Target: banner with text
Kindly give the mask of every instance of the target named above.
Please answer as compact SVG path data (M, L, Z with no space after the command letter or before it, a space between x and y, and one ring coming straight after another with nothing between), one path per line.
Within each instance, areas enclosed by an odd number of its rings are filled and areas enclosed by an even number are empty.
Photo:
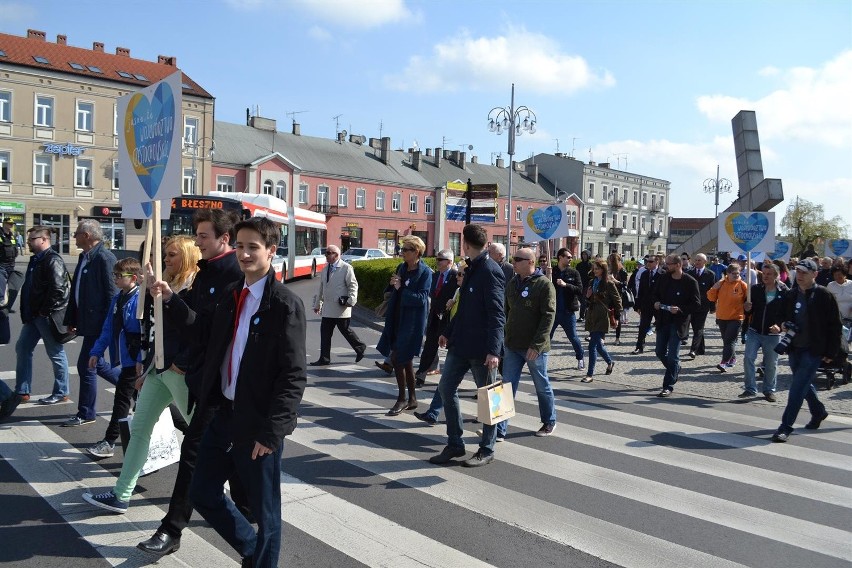
M774 212L729 212L721 214L717 219L718 227L718 250L728 252L735 256L740 253L761 252L771 252L775 250L775 236Z
M524 241L529 242L536 242L556 238L560 238L569 236L569 221L565 204L555 204L544 207L527 210L527 215L523 217L524 229Z
M852 258L852 242L848 239L827 239L826 242L825 256L834 257Z
M767 257L771 260L780 260L786 263L790 261L792 249L792 243L784 241L775 241L775 250L767 253Z

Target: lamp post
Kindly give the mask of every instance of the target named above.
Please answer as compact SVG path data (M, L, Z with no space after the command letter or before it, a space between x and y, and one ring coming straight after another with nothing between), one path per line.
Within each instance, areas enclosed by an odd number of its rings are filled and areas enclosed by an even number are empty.
M199 146L203 152L204 150L205 146L201 143L205 140L209 140L210 144L207 154L211 160L215 152L215 140L209 137L202 137L193 142L185 141L184 144L185 148L192 153L192 186L193 194L198 194L197 185L197 173L196 162Z
M515 152L515 136L521 136L524 132L535 133L537 118L534 112L526 106L515 107L514 96L514 83L512 82L510 107L494 107L488 114L489 131L502 134L504 130L508 131L508 153L510 158L509 163L508 208L509 213L507 220L507 251L511 243L511 223L514 212L512 208L513 166L513 156Z
M715 179L709 178L704 181L703 187L704 193L715 193L715 217L718 217L719 198L719 194L722 193L730 192L732 187L731 181L725 178L719 178L719 167L717 164L717 173Z

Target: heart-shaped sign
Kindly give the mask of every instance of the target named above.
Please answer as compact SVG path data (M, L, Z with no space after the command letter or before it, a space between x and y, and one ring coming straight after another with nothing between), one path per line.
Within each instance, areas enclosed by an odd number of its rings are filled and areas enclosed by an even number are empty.
M728 217L725 222L725 230L733 242L742 250L747 252L752 250L764 239L769 229L769 218L764 214L756 212L748 216L741 214L734 214Z
M153 201L156 197L170 157L172 139L174 135L176 117L174 96L171 87L166 83L162 83L156 88L150 100L144 93L137 93L130 98L125 117L124 134L127 150L136 175L145 192Z
M775 249L772 253L766 253L770 260L782 259L786 257L790 251L791 245L784 241L776 241L775 245Z
M559 207L552 205L545 208L539 209L534 209L528 212L527 217L527 224L537 236L544 240L549 239L556 231L559 227L562 221L564 213Z
M850 245L852 245L848 239L834 239L829 242L830 249L834 256L838 257L842 256L844 257L849 256L850 252Z

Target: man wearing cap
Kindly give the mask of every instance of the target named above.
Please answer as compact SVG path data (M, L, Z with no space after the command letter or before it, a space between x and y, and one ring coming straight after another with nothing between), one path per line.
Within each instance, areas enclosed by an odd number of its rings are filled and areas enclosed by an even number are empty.
M814 430L829 416L824 406L819 400L813 382L820 364L832 362L840 349L841 323L839 309L834 295L815 282L818 266L814 260L807 258L798 262L795 268L797 289L786 295L784 302L785 323L781 329L788 334L791 330L789 324L795 324L794 334L788 349L789 362L793 374L786 407L782 416L781 424L772 437L773 442L782 443L787 441L803 402L807 402L811 418L804 428Z
M447 313L447 303L454 295L458 285L456 276L457 272L453 267L454 254L451 250L445 249L438 252L436 257L437 269L432 279L430 294L431 303L427 321L426 336L424 346L420 358L419 368L415 374L416 387L424 386L426 375L432 370L438 368L438 338L443 332L449 319ZM491 255L491 250L489 246L489 255Z
M7 304L11 305L9 299L8 280L10 275L15 269L15 259L18 253L17 242L13 230L15 225L14 220L8 218L3 221L2 229L0 229L0 309L6 308Z

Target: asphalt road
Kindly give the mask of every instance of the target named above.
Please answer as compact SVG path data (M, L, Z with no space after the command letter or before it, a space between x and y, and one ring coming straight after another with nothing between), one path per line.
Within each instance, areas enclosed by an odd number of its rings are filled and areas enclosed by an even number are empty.
M852 564L852 419L835 412L816 433L798 429L787 444L772 444L767 440L777 426L782 406L768 403L743 403L679 388L671 399L656 399L661 373L653 357L629 358L629 346L612 347L618 361L615 374L584 385L571 367L564 340L553 345L558 426L550 438L532 436L541 424L530 379L523 379L506 442L496 445L496 460L484 468L438 467L426 461L446 443L443 423L430 428L410 415L384 416L395 399L395 383L373 365L381 357L373 351L358 365L348 345L336 334L331 367L311 368L298 430L286 440L282 479L283 567L420 566L463 568L476 566L635 567L729 566L833 568ZM103 436L111 406L110 384L100 383L97 424L63 429L58 424L77 409L75 401L49 408L25 403L0 429L0 524L3 528L0 562L19 567L143 566L155 561L134 548L155 530L167 504L175 472L174 465L142 478L126 515L103 514L80 501L82 491L111 488L120 469L122 455L96 462L82 451ZM238 556L197 516L183 536L181 551L158 562L163 566L238 566ZM42 347L36 349L33 398L49 394L53 378ZM468 452L476 449L472 382L464 381L462 399ZM0 378L14 384L15 345L0 346ZM319 319L311 313L308 328L309 361L318 357ZM307 303L316 292L317 281L304 280L289 284ZM358 324L355 329L370 346L379 340L376 330ZM437 377L432 377L420 396L422 411L430 401ZM846 390L820 394L832 398L842 412ZM67 350L73 368L80 344L71 343ZM697 362L689 382L701 383L703 375ZM635 327L627 327L625 343L635 342ZM76 401L78 382L74 371L71 396ZM735 378L723 388L738 393ZM13 339L21 323L13 314Z

